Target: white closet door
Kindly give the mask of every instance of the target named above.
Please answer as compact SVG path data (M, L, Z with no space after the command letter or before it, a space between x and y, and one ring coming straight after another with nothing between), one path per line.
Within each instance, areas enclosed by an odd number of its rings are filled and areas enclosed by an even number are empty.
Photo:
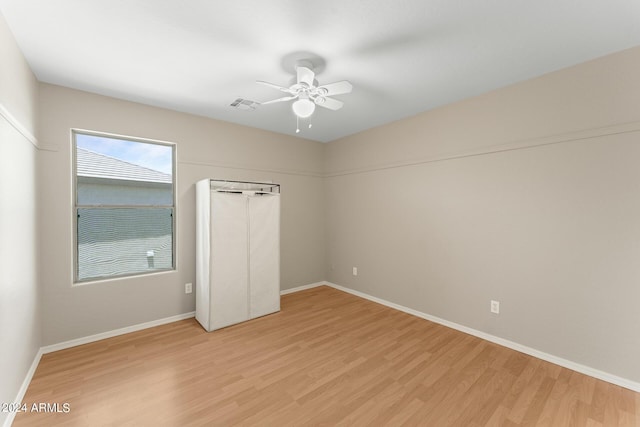
M250 301L250 317L253 318L280 311L280 258L279 254L280 224L280 200L278 195L256 195L249 198L249 225L250 279L249 283Z
M249 319L248 286L248 228L247 224L248 214L247 196L238 194L211 192L211 263L210 267L211 287L211 320L210 325L212 330L238 323Z

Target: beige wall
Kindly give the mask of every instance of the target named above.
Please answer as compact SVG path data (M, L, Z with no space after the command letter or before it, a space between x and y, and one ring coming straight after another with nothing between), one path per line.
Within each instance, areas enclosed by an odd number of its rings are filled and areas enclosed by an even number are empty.
M40 138L43 149L39 161L42 172L40 183L42 260L40 264L44 294L44 344L52 344L128 326L189 312L195 310L194 294L185 295L184 283L195 283L195 182L204 178L277 182L282 185L281 269L282 290L324 280L323 157L323 144L195 116L118 100L52 85L40 84L41 119L39 123ZM176 142L177 149L177 269L173 272L108 281L72 287L72 212L70 127Z
M634 381L640 381L640 342L637 338L640 313L640 99L640 47L550 74L327 144L326 153L327 279L335 283ZM490 299L501 301L501 315L490 314ZM351 275L352 266L358 267L358 277Z
M13 402L41 344L40 298L37 277L36 209L36 142L33 137L36 118L36 99L37 83L20 52L1 14L0 16L0 110L0 370L0 402ZM8 414L0 412L0 426L6 421Z

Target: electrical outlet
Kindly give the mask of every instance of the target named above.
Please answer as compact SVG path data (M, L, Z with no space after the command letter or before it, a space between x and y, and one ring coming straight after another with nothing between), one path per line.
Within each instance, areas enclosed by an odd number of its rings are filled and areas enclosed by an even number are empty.
M499 301L491 300L491 302L490 309L492 313L499 314L500 308L500 303Z
M192 293L192 283L186 283L185 286L185 293L188 294Z
M353 276L357 276L358 274L358 272L357 267L353 267L353 272L352 270Z

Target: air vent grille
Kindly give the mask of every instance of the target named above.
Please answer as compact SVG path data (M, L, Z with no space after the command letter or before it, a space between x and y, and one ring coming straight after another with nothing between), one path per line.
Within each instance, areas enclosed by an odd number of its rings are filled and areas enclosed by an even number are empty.
M255 110L259 104L257 102L240 98L238 98L229 105L232 107L240 110L251 111Z

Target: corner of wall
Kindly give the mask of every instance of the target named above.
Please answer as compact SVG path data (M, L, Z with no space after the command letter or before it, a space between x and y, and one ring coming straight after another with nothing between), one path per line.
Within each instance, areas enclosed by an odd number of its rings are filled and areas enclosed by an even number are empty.
M11 320L10 327L0 328L0 366L5 367L0 384L0 402L8 403L20 401L37 363L42 339L41 305L41 290L38 277L37 188L36 165L38 154L38 143L35 130L37 119L37 82L1 14L0 17L0 56L2 60L2 68L0 76L0 164L0 216L3 220L0 224L0 233L2 240L0 247L0 268L3 272L0 288L0 300L2 304L2 317ZM12 414L0 413L0 424L11 424Z

